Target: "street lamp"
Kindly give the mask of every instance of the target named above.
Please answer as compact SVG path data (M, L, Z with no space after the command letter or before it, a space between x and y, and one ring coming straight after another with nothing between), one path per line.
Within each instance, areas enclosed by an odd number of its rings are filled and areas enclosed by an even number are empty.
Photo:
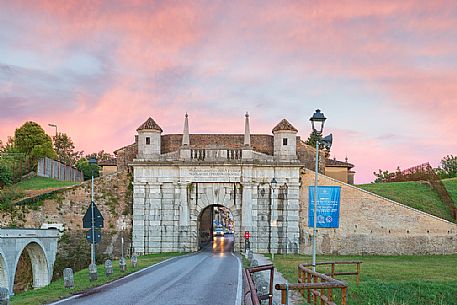
M271 209L272 211L271 215L273 216L275 214L274 197L274 193L277 183L277 182L274 176L271 181L272 195L271 202L272 200L272 205ZM272 256L272 261L274 261L274 260L273 241L271 229L270 230L270 249ZM273 221L272 219L271 227L276 226L276 219L274 219L274 223L275 222L273 225Z
M95 221L94 208L94 175L93 166L97 164L97 161L95 157L91 157L88 162L91 168L91 222L92 220L91 227L92 236L91 251L91 264L89 268L89 273L90 273L94 274L90 277L96 279L97 269L96 264L95 243L95 226L94 219Z
M313 238L312 257L312 261L313 271L316 271L316 247L317 227L317 223L318 187L318 173L319 151L319 145L322 144L326 149L330 149L332 142L332 135L327 136L320 140L318 139L319 137L316 138L316 147L315 170L314 197L313 226ZM317 135L322 135L323 131L324 125L326 118L322 112L318 108L310 119L312 126L313 132Z
M48 126L56 128L55 129L55 134L57 138L58 133L57 130L57 125L55 124L48 124Z

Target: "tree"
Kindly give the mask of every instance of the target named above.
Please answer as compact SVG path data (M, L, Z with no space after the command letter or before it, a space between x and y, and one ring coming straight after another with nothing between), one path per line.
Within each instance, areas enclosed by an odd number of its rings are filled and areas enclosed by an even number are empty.
M441 166L436 169L437 174L441 179L457 177L457 156L450 155L446 155L441 161Z
M92 179L91 178L93 173L94 178L99 176L99 166L96 164L91 165L86 158L82 158L77 161L76 166L78 170L82 171L84 176L84 180Z
M0 152L5 153L12 153L17 152L16 148L14 146L14 140L13 138L9 136L6 143L1 145L0 148Z
M113 159L115 157L109 153L104 152L104 150L102 150L97 153L94 153L86 155L85 158L88 160L95 157L97 161L97 162L108 161Z
M13 179L13 174L10 167L4 162L0 159L0 188L4 187L5 185L9 185L12 183Z
M402 180L403 175L401 170L399 166L398 166L395 172L389 172L388 170L384 170L384 171L380 169L379 168L378 173L374 172L372 173L377 177L374 181L374 183L388 182L393 181L402 181L403 179Z
M54 149L57 155L57 160L68 165L74 166L81 157L83 153L82 151L75 151L75 147L73 142L67 134L63 133L59 133L53 137L54 141Z
M305 144L315 147L316 145L316 141L318 141L322 140L322 135L318 133L313 130L306 141Z
M45 157L56 158L56 154L53 148L51 139L45 132L40 125L34 122L30 121L24 124L19 128L15 132L14 143L14 147L17 152L23 153L36 159L41 157Z

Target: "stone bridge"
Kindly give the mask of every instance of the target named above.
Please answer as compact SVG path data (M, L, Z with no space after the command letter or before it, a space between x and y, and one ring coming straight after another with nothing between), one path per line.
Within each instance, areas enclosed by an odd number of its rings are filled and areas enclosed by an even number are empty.
M18 261L23 251L27 251L32 263L33 283L34 288L44 287L49 284L52 278L53 270L53 266L55 261L57 249L57 244L59 237L59 231L56 229L0 229L0 287L8 288L12 295Z

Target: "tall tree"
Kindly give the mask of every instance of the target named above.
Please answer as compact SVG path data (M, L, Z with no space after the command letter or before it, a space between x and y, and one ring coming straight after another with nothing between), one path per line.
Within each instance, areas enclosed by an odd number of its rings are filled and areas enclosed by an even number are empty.
M450 155L446 155L441 161L441 165L436 171L438 175L441 179L457 177L457 156Z
M14 142L14 146L17 152L23 153L35 159L41 157L45 157L56 158L56 154L52 146L52 142L51 138L47 135L40 125L34 122L30 121L24 124L19 128L15 132Z
M88 161L91 158L95 157L97 160L97 162L108 161L113 159L115 157L109 153L104 152L104 150L102 150L97 153L94 153L86 155L85 157Z
M90 164L86 158L85 156L77 161L76 166L78 170L82 171L84 176L84 180L89 180L92 176L97 177L99 176L99 172L100 168L97 164Z
M54 148L57 155L58 161L59 161L68 165L74 166L81 157L83 153L82 151L75 151L75 147L73 142L67 134L63 133L59 133L53 137L54 141Z
M306 141L305 144L315 147L316 145L316 141L320 141L322 138L322 136L318 133L313 130Z

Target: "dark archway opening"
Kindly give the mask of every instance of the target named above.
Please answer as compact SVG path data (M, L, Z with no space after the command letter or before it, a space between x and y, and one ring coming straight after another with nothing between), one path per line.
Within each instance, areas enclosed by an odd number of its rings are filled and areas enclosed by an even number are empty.
M233 215L229 209L221 205L210 205L201 212L198 218L198 237L199 249L204 249L202 250L221 253L233 251L234 243L234 235L239 233L234 231L235 225Z
M31 242L23 249L16 265L13 292L25 291L34 288L40 288L46 286L50 281L47 258L42 247L37 242Z
M33 279L32 262L28 252L24 250L21 255L19 259L16 267L16 271L13 289L14 293L22 292L33 289Z

